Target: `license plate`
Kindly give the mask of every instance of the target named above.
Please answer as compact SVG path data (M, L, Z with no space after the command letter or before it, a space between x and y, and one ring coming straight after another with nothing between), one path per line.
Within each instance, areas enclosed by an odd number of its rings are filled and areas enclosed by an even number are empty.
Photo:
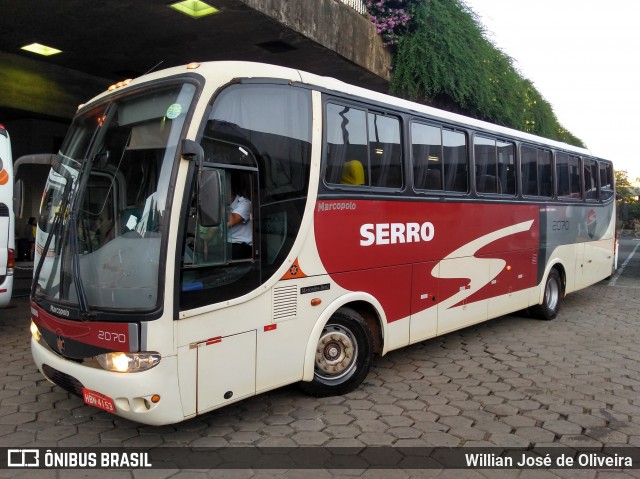
M85 404L99 408L108 412L115 413L115 406L113 400L109 397L83 387L83 399Z

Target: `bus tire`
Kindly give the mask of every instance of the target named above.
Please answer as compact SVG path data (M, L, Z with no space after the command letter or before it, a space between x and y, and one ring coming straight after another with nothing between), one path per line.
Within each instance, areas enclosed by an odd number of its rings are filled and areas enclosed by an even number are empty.
M314 376L313 381L300 383L300 387L307 393L316 397L322 397L346 394L357 388L368 374L373 355L373 337L369 326L360 314L350 308L341 308L333 314L323 329L318 342L315 355Z
M546 320L551 320L555 318L559 310L562 296L562 279L558 271L555 268L550 271L545 284L545 288L542 303L532 308L533 316L539 319Z

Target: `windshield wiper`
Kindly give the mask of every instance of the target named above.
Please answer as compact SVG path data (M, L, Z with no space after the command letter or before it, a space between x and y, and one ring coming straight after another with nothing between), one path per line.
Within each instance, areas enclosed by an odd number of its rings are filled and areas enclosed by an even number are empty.
M60 248L61 256L58 260L61 264L61 275L64 267L65 235L71 244L72 276L82 320L90 320L93 315L90 310L80 271L79 252L77 237L77 223L74 208L70 208L72 197L74 179L65 168L61 168L61 174L67 180L58 209L34 274L34 279L32 283L31 296L35 301L35 291L44 261L54 236L59 237L59 241L55 248ZM85 158L75 181L79 184L87 161ZM64 215L68 212L67 228L62 230ZM49 278L49 282L53 281L53 272L57 268L53 266ZM63 286L61 277L59 287L62 292Z
M72 272L81 315L83 320L90 320L94 314L92 314L89 308L86 292L84 288L80 270L80 260L79 256L76 214L72 211L70 214L69 223L71 245L72 251Z
M57 235L58 229L62 226L63 222L64 213L67 209L70 201L71 192L73 191L73 178L65 168L61 168L59 173L64 177L66 181L62 196L53 221L36 267L34 271L33 279L31 289L31 299L35 301L35 293L43 264L49 250L53 237ZM53 277L50 273L49 282L51 282ZM61 245L56 246L61 247Z

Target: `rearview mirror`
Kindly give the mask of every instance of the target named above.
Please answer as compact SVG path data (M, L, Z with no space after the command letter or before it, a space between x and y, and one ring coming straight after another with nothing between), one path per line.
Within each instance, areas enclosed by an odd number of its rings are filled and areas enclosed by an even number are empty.
M214 227L219 226L222 220L222 208L223 202L221 196L221 184L220 173L215 170L201 170L198 180L198 208L199 224L204 227Z
M24 181L21 179L15 180L14 189L13 207L16 218L22 218L24 210Z

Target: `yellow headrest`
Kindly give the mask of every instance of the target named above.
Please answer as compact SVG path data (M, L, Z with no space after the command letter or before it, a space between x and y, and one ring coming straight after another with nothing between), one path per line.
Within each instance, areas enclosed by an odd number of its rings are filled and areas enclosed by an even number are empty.
M341 181L342 184L353 185L361 185L365 184L364 169L362 163L358 160L351 160L344 164L342 176Z

